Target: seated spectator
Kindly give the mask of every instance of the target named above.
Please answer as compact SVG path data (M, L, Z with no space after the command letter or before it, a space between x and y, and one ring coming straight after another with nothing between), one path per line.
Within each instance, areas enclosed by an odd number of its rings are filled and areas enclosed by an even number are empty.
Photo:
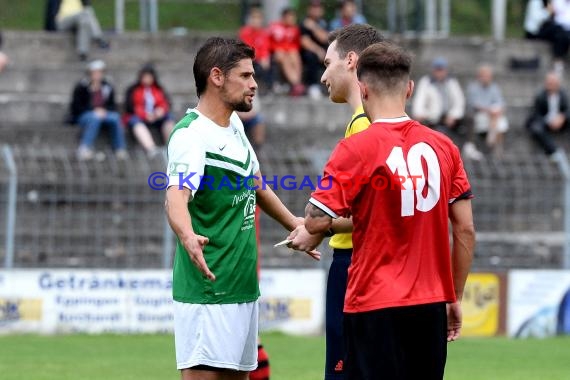
M570 32L570 3L566 0L550 0L545 3L551 3L555 23L561 26L567 33Z
M125 109L124 122L133 133L136 139L150 157L157 155L159 151L149 128L155 128L161 131L163 142L167 142L174 125L174 119L170 112L170 106L168 97L161 85L158 79L157 73L152 65L145 65L139 71L136 83L132 84L128 89L125 96Z
M3 40L2 33L0 30L0 73L2 72L7 65L9 60L8 61L8 56L4 53L2 52L2 48Z
M465 99L459 82L454 78L449 75L448 63L446 59L440 57L433 60L431 67L431 74L423 76L419 81L415 90L415 96L412 103L412 116L423 124L436 129L441 129L445 133L449 131L457 130L464 117L465 109Z
M538 143L547 155L556 158L557 147L552 137L552 133L558 133L565 129L568 125L569 108L568 97L565 91L561 89L561 81L559 76L554 72L550 72L546 74L544 88L536 95L533 108L526 122L526 126L534 140Z
M46 29L53 28L54 22L49 18L55 16L55 25L57 30L62 31L74 31L76 40L76 50L80 60L83 61L87 60L91 40L94 40L100 48L107 49L109 46L108 42L103 38L103 34L101 28L91 4L90 0L61 0L55 1L49 0L47 4L46 18Z
M88 160L94 157L94 146L102 125L108 126L113 148L118 159L127 159L127 153L124 132L119 113L116 111L115 94L113 86L104 78L105 63L101 60L91 61L88 67L88 78L81 79L74 88L70 108L71 122L79 125L82 131L80 144L77 153L78 160Z
M300 30L297 24L296 12L291 8L285 8L282 12L281 19L272 23L269 28L271 39L271 43L274 61L276 62L285 78L291 87L290 92L290 96L300 96L305 94L305 87L302 83L302 63L300 55Z
M504 135L508 129L508 121L505 115L505 103L500 88L493 80L493 70L491 66L487 64L483 64L478 69L477 76L477 80L469 84L467 91L467 102L469 113L473 121L473 129L474 133L485 136L487 145L495 153L500 154L501 152Z
M426 125L447 135L459 146L462 132L460 129L462 125L465 114L465 98L459 82L453 77L449 75L448 61L445 58L439 57L432 61L431 70L431 74L423 76L418 82L415 91L415 95L412 102L412 112L413 118ZM482 158L482 154L476 148L474 143L468 139L463 146L463 153L468 159L478 160Z
M264 27L264 17L261 8L257 7L252 7L248 14L246 24L239 31L239 37L242 41L251 46L255 49L255 55L254 66L256 79L260 87L260 92L264 93L273 87L273 73L271 59L271 40L269 32Z
M331 31L341 28L347 25L356 24L363 24L367 22L365 17L358 13L357 5L354 0L344 0L339 4L338 13L337 17L331 21L330 26Z
M304 82L308 89L308 94L313 98L321 98L323 94L323 87L320 82L320 78L324 71L323 63L328 45L328 37L327 22L323 18L324 10L320 0L313 0L309 3L306 16L300 25L301 35L301 54L304 71Z
M529 0L527 4L524 26L526 38L544 40L550 42L551 46L554 64L553 67L555 71L562 75L564 68L564 60L568 52L570 44L570 38L564 29L554 21L553 7L549 0Z

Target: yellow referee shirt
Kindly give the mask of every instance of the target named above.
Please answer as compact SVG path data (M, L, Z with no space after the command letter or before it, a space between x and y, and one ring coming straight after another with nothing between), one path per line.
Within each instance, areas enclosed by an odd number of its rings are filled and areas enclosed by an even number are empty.
M345 138L362 131L368 128L370 123L364 112L362 105L357 108L355 112L352 116L351 120L347 126L345 133ZM334 235L330 240L329 244L332 248L341 249L349 249L353 248L352 241L352 233L340 233Z

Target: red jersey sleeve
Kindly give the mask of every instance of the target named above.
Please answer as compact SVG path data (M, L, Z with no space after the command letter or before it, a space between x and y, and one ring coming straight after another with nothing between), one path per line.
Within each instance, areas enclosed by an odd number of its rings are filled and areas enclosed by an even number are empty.
M471 191L471 187L468 180L459 151L459 149L455 146L453 146L453 158L455 165L455 171L452 180L450 196L449 200L448 200L450 204L462 199L470 199L474 197Z
M368 177L366 174L366 169L356 149L345 139L340 142L335 149L324 168L324 175L316 191L312 193L311 198L309 202L311 203L334 218L341 217L350 217L352 203Z

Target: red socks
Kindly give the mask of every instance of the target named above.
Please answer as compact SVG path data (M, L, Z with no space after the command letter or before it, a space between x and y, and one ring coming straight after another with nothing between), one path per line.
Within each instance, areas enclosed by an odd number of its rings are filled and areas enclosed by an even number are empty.
M255 371L250 372L249 377L250 380L269 380L270 376L270 367L267 353L260 343L258 346L258 367Z

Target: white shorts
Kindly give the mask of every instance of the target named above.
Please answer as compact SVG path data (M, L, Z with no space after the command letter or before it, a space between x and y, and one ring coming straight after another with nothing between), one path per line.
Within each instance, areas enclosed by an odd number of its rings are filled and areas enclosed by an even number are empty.
M185 369L200 365L243 371L253 371L257 366L258 301L248 303L230 304L193 304L174 301L174 329L177 369Z

